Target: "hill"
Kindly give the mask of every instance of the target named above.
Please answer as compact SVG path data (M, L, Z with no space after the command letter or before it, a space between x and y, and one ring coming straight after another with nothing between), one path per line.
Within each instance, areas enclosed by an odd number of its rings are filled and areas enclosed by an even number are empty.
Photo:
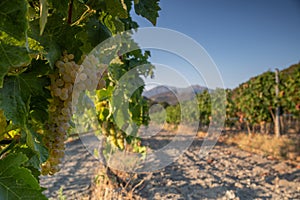
M169 105L174 105L180 101L184 101L192 99L194 95L201 93L205 90L207 90L207 87L205 87L197 85L192 85L192 86L184 88L180 88L171 86L158 86L149 90L144 91L143 96L152 101L159 103L166 103Z

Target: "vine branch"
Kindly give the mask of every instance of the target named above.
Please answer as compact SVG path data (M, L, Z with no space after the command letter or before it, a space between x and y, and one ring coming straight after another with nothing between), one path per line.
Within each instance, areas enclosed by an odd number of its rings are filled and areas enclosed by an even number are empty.
M4 145L9 144L14 140L12 139L4 139L0 141L0 145Z
M68 16L67 23L70 24L72 23L72 12L73 4L73 0L70 0L68 10Z
M80 24L80 22L84 20L84 19L88 17L92 14L96 12L96 11L92 9L86 5L85 6L87 7L87 11L86 9L85 12L81 15L79 19L72 24L71 25L71 26Z

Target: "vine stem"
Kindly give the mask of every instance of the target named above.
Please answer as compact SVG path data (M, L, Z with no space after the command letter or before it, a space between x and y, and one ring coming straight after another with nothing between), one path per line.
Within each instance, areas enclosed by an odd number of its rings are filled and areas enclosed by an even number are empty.
M81 20L82 21L93 13L95 13L95 10L90 9L86 4L85 6L87 7L87 11L86 9L85 12L81 15L79 19L72 24L70 25L72 26L80 24Z
M70 0L68 10L68 19L67 20L68 24L71 24L72 22L72 12L73 4L73 0Z

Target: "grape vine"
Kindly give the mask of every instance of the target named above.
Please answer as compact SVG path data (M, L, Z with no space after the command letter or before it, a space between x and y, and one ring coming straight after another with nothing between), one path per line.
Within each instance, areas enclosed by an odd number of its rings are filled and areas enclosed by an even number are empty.
M158 0L141 0L137 1L127 0L114 1L78 0L67 1L55 0L2 0L0 10L0 192L0 199L46 199L38 183L40 174L53 174L59 170L59 164L64 155L64 142L69 132L72 128L72 114L77 108L73 106L79 98L79 94L73 91L97 90L100 98L93 104L97 105L99 121L104 133L115 146L120 149L125 149L126 145L138 145L136 134L128 135L117 126L111 114L107 115L107 111L114 112L108 107L114 102L110 97L114 88L118 85L118 79L128 71L140 64L150 64L146 71L140 71L136 76L149 76L153 67L148 61L149 53L139 50L121 55L119 64L108 63L105 70L100 73L96 73L87 66L81 65L86 56L99 44L108 38L118 33L139 27L131 18L131 10L145 18L155 25L159 9ZM129 112L133 118L122 120L123 126L131 121L135 121L138 126L147 122L147 107L141 96L143 88L141 88L130 97ZM4 181L3 177L11 177Z

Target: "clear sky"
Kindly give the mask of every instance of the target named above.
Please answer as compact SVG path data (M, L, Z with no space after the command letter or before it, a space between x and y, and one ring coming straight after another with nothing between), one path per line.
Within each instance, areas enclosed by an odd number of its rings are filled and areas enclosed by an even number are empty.
M160 16L157 22L157 27L169 28L183 33L197 41L207 52L211 57L217 66L222 76L226 88L233 88L252 77L268 70L281 69L285 68L300 61L300 0L160 0L160 6L162 9L159 13ZM193 72L186 67L187 63L173 58L169 55L160 53L156 51L152 53L152 57L151 61L168 65L183 71L193 84L202 84L198 77L193 77ZM147 27L152 26L149 22L139 16L133 16L133 19L139 23L140 27ZM167 74L161 74L162 77L167 77Z

